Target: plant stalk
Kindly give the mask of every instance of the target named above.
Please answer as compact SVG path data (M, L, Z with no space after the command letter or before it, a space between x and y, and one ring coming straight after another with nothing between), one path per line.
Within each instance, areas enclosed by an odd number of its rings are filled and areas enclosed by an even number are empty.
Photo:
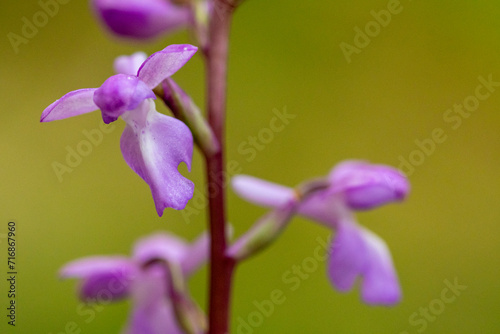
M208 121L216 138L220 145L220 151L210 156L206 156L207 193L209 204L209 217L211 238L210 261L210 283L209 304L209 327L208 334L229 334L230 322L230 303L234 261L226 256L227 242L225 230L226 222L226 201L225 190L226 186L225 159L224 155L225 147L225 126L228 52L231 21L235 6L230 0L215 0L214 8L210 16L207 48L205 53L207 76L207 107Z

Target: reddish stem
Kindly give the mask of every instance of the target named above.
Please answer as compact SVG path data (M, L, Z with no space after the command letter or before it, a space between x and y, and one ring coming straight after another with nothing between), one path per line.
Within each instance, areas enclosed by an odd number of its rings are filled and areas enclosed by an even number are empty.
M232 277L234 262L225 255L227 247L225 230L226 222L225 178L224 137L225 116L226 106L227 68L229 34L234 6L226 1L219 0L214 2L214 9L210 19L208 45L206 50L207 84L207 101L208 121L220 145L220 151L213 155L206 157L207 191L209 202L209 217L210 221L211 245L209 313L209 334L229 334L230 304Z

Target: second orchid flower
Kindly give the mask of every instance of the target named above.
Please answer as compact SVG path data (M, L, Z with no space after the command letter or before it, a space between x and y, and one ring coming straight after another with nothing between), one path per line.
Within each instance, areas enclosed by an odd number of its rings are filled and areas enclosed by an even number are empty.
M336 166L327 178L305 182L297 190L248 176L242 175L235 176L232 181L233 189L242 197L255 204L275 208L272 212L261 219L257 226L264 226L259 233L250 232L250 237L244 235L229 249L228 256L233 257L248 257L249 253L267 246L266 242L274 240L291 218L295 212L335 230L335 235L329 252L328 275L332 284L340 291L345 292L352 289L358 278L362 278L361 287L362 298L367 304L390 305L397 303L401 297L400 287L389 249L386 244L380 237L357 223L354 217L353 211L370 209L386 204L404 200L409 192L410 186L404 175L396 169L382 165L374 165L360 161L346 161ZM301 189L316 188L304 197ZM262 247L255 247L257 243Z

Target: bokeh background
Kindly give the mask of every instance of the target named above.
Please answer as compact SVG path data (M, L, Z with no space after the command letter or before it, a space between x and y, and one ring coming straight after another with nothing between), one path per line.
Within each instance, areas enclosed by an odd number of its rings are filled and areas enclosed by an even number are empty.
M234 288L233 333L499 333L499 324L500 179L497 171L500 164L500 86L454 129L444 118L446 111L475 93L479 75L500 82L500 4L496 1L400 1L400 12L348 61L339 44L354 44L355 30L374 20L370 12L387 9L388 0L315 2L247 0L235 17L231 42L227 136L227 156L238 163L242 172L292 186L309 177L324 175L339 161L352 158L398 166L401 158L418 157L416 140L430 139L435 129L442 129L447 139L422 159L409 176L413 189L408 201L357 215L361 223L385 239L392 252L404 293L404 299L396 308L370 307L360 302L358 291L342 295L331 288L325 274L325 264L321 262L293 292L282 276L314 255L318 237L326 240L331 231L297 217L276 244L238 269ZM30 20L41 8L36 0L24 1L2 1L0 15L0 96L2 103L0 139L0 234L5 235L9 219L17 222L17 320L15 329L6 325L7 281L1 278L0 299L2 312L0 333L64 333L67 322L75 322L82 333L118 333L125 322L129 307L128 302L91 308L95 317L79 314L74 281L60 281L55 274L63 264L75 258L98 254L129 254L135 239L159 230L171 231L191 240L205 229L206 217L202 211L186 220L179 211L167 210L161 219L156 214L148 186L125 165L119 149L119 138L124 125L122 120L78 166L58 180L51 164L66 161L67 147L74 148L85 138L82 131L98 129L102 121L98 112L58 122L39 124L41 110L70 90L99 86L112 72L113 57L141 50L151 54L169 44L190 42L186 31L150 43L134 44L112 38L99 27L85 1L70 1L15 53L6 35L12 32L20 35L24 16ZM243 151L249 136L258 136L274 117L273 110L285 110L296 116L252 157ZM204 102L204 78L201 57L196 57L174 76L201 106ZM266 211L244 202L229 191L229 217L238 236ZM256 323L257 303L270 298L272 290L281 290L287 299L248 331L237 327L241 321ZM192 293L202 307L206 305L206 267L191 279ZM439 301L447 280L467 286L453 302L444 304ZM203 161L196 152L190 178L203 190ZM6 242L2 239L0 272L6 273ZM420 310L431 307L435 311L427 319Z

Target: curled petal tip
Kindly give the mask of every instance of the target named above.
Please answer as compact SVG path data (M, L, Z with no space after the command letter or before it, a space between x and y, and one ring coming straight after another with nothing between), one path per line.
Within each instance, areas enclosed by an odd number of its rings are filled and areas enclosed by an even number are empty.
M182 188L179 192L177 192L178 199L173 202L170 196L165 200L162 199L162 195L158 194L154 197L156 210L159 217L162 217L164 210L169 207L176 210L183 210L186 206L188 202L192 199L194 192L194 187L195 189L194 183L187 179L186 178Z
M40 118L40 122L50 121L51 120L46 120L47 118L54 108L59 102L59 100L57 100L51 104L46 108L44 110Z

